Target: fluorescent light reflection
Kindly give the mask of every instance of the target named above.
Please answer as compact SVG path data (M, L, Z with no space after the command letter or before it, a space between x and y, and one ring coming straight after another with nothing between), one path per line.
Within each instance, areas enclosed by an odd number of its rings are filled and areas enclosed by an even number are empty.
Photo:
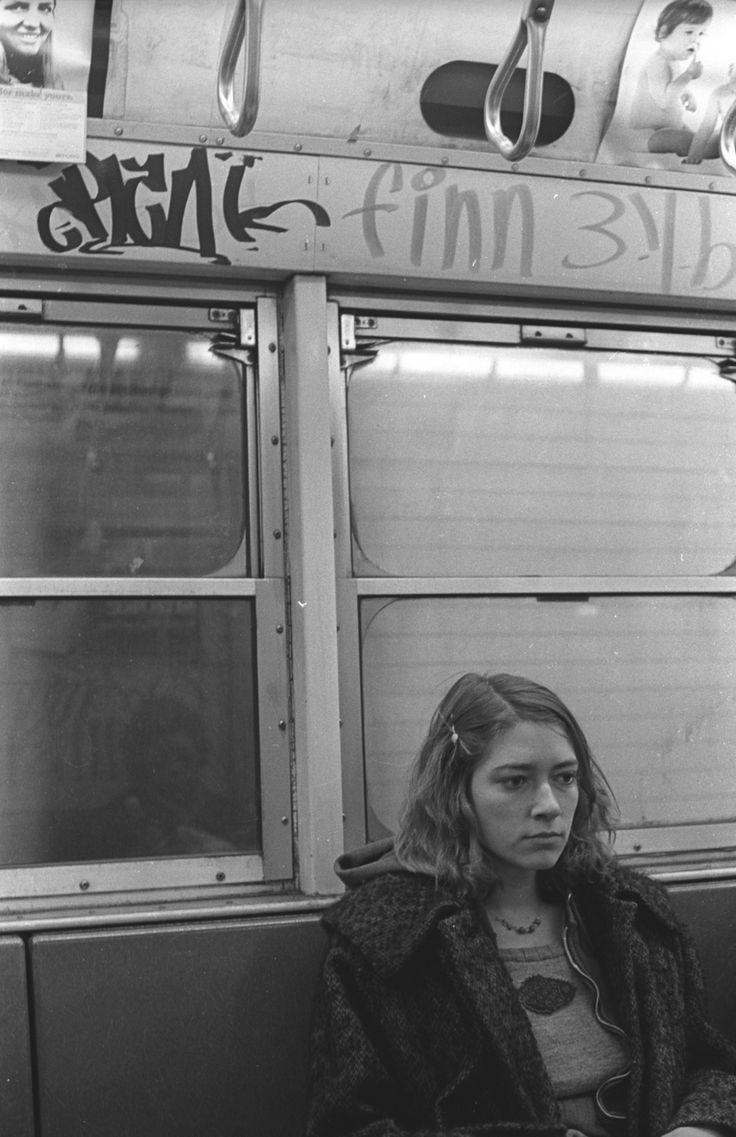
M196 367L216 367L221 365L221 361L210 349L210 341L198 340L186 342L186 358L188 363Z
M84 335L64 335L63 340L63 353L66 360L72 362L95 362L99 361L101 353L100 343L96 337Z
M140 345L139 341L128 337L123 337L117 342L114 360L114 364L137 362L140 357Z
M59 336L42 332L11 332L9 333L0 333L0 356L20 357L27 359L51 359L57 356L59 349Z
M599 362L598 367L598 376L601 383L617 383L629 385L672 387L684 385L686 377L686 369L681 363L663 364L650 361L636 362L630 359L612 362Z
M444 348L437 350L423 350L409 349L399 353L399 364L398 369L401 374L424 379L436 379L440 381L449 376L472 378L491 376L494 360L489 354L488 349L474 349L459 346L451 350Z
M504 355L497 360L496 369L496 378L504 379L576 383L582 383L585 378L585 369L583 361L577 358L556 358L535 354L526 354Z
M727 391L729 384L714 367L692 367L688 370L687 381L687 387L691 389L706 389Z

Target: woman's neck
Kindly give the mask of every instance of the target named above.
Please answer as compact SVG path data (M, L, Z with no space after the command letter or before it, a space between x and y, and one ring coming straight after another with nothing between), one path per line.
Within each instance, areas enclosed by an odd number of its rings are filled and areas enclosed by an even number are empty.
M483 904L484 913L501 947L536 946L558 941L562 932L563 918L561 905L543 897L539 885L539 876L535 873L530 875L504 876L488 895Z

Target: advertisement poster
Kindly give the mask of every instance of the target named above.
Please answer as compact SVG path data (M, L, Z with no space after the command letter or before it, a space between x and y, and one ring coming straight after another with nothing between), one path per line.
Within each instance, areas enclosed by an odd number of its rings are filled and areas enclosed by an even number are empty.
M86 141L87 87L90 66L95 0L0 0L0 159L58 162L84 162Z
M719 138L723 117L736 96L736 0L645 0L631 36L624 62L614 115L598 153L598 162L725 175L730 172L720 157Z

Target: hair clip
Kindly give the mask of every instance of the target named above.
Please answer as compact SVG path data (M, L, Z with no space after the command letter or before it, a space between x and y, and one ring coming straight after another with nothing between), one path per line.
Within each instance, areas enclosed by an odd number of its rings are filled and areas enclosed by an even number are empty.
M449 721L450 732L450 736L453 746L456 746L459 740L459 736L455 727L452 717Z

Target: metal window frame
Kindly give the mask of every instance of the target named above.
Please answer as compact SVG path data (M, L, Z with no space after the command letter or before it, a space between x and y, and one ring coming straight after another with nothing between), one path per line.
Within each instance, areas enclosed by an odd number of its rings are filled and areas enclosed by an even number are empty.
M44 900L76 906L119 903L122 898L158 899L164 895L209 896L210 901L249 886L282 886L294 877L290 756L288 727L289 697L286 640L286 591L284 557L284 516L281 473L282 428L279 360L276 351L278 316L276 300L266 296L237 302L230 296L227 305L238 312L234 325L258 328L251 358L243 365L244 409L247 419L246 475L248 484L246 523L255 534L250 578L242 575L245 563L243 549L231 564L208 577L142 578L62 577L0 578L0 601L17 599L184 598L241 598L254 604L256 632L256 687L260 773L261 851L257 854L224 854L23 866L0 867L0 911L11 912ZM84 293L75 299L44 297L15 311L6 307L0 314L0 321L16 315L24 321L80 326L110 324L158 329L168 327L215 332L222 326L205 319L208 309L221 307L216 296L198 288L187 304L161 303L161 289L155 289L156 306L149 304L130 286L120 300L107 300Z
M343 735L348 744L343 761L345 792L345 845L350 848L366 840L366 797L362 719L360 602L367 598L574 596L631 595L736 596L736 580L728 576L534 577L365 577L353 574L346 399L347 383L341 372L360 359L362 349L390 340L530 345L524 337L524 324L547 324L556 333L565 328L583 330L586 350L600 350L613 344L620 351L722 357L735 355L734 319L626 312L569 307L534 308L515 303L490 305L388 297L366 298L359 294L337 293L332 298L332 333L342 349L341 361L332 360L331 380L334 421L333 473L335 488L337 530L336 551L342 685ZM616 846L618 853L635 864L674 865L673 873L709 877L715 872L736 871L736 843L732 822L695 823L619 829Z

